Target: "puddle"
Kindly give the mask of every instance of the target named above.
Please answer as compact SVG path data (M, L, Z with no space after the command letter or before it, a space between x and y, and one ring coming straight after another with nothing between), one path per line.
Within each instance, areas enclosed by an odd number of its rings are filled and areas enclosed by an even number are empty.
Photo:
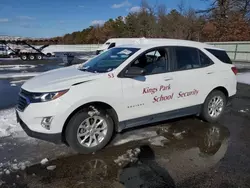
M177 182L191 176L205 171L217 164L224 156L227 150L229 136L229 132L227 128L216 124L209 124L193 119L187 119L170 123L172 126L165 129L166 126L160 126L145 128L149 133L153 128L158 134L153 137L151 133L148 138L130 141L128 138L126 143L120 145L110 146L94 154L82 155L73 155L66 157L60 157L55 160L50 160L44 165L39 163L27 168L22 171L10 171L10 175L2 174L1 179L2 186L11 187L48 187L46 188L58 187L62 188L67 187L102 188L139 187L174 187ZM134 133L130 131L125 133L127 136ZM46 169L49 165L54 167L50 170ZM159 142L164 144L159 146Z

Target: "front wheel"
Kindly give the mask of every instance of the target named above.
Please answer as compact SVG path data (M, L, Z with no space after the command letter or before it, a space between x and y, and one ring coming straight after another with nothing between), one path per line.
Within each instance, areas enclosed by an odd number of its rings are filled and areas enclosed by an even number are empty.
M66 140L68 143L76 152L84 154L95 152L105 147L111 139L111 138L113 134L114 126L112 118L111 118L105 110L101 110L94 114L89 115L87 111L92 111L90 110L85 109L76 113L71 119L68 124L66 128L65 137L66 135Z
M218 90L214 90L216 91L211 92L206 99L203 105L201 115L202 119L203 119L208 122L213 123L218 121L222 115L225 109L227 100L226 101L226 97L224 93Z

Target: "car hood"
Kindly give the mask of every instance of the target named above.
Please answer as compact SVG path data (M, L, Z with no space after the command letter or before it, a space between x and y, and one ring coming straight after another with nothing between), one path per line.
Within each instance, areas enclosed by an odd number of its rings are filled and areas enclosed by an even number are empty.
M32 92L46 92L57 91L67 89L71 87L74 84L87 81L96 79L100 77L106 73L93 73L79 70L77 66L71 66L69 67L56 69L54 70L39 74L39 75L32 78L25 82L22 86L23 89Z

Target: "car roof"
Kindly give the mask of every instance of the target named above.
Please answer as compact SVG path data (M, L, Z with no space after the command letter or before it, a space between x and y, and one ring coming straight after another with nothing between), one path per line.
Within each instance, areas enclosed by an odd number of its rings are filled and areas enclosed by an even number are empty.
M191 47L202 48L206 48L218 50L223 50L225 49L218 48L212 45L206 43L194 41L189 40L173 39L141 39L140 41L136 40L134 43L121 45L117 46L118 47L135 48L139 48L145 50L156 47L165 46L180 46Z

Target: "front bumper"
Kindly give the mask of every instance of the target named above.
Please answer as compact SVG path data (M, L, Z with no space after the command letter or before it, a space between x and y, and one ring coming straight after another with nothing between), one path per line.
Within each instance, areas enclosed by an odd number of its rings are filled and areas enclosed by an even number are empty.
M55 143L55 144L59 144L62 143L62 138L61 133L52 134L48 134L36 132L31 130L21 119L19 116L17 110L16 113L16 117L17 121L21 126L28 136L39 139Z
M98 55L104 50L96 50L96 55Z

